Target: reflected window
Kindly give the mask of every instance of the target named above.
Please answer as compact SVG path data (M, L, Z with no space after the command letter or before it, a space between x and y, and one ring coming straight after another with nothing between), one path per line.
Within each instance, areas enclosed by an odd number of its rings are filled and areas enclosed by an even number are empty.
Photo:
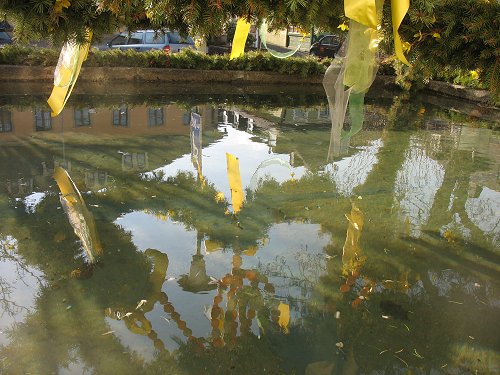
M140 152L136 153L122 153L122 170L135 170L139 169L143 170L148 168L148 152Z
M322 108L318 109L318 118L321 119L326 119L330 117L329 107L320 107Z
M123 106L118 109L114 109L113 112L113 126L122 127L128 127L128 108L125 106Z
M137 167L140 168L146 168L147 164L147 158L146 153L137 153Z
M186 125L190 125L191 121L191 111L188 111L183 114L183 125L188 126Z
M296 120L306 120L307 118L306 113L307 112L302 109L294 108L293 111L293 119Z
M52 122L51 113L52 112L44 110L38 109L34 111L35 131L44 131L52 129Z
M164 124L164 113L163 108L149 108L148 111L148 126L150 127L154 127L163 126Z
M13 128L12 125L12 119L11 112L6 110L0 110L0 133L2 133L11 132Z
M75 127L81 127L90 126L91 124L90 116L90 112L88 108L85 108L81 109L75 109L74 111Z

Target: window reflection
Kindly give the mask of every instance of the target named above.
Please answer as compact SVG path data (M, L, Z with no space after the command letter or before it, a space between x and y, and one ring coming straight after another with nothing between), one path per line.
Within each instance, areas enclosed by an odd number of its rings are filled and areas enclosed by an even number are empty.
M164 124L164 112L162 107L158 108L148 108L148 126L150 127L154 127L163 126Z
M113 126L122 127L128 127L128 110L127 106L122 106L118 109L114 109L112 114L113 120Z
M75 109L74 111L75 127L80 127L89 126L91 125L90 112L89 108L83 108L81 109Z
M37 109L34 113L35 125L35 130L38 131L42 131L51 130L52 128L52 123L51 112L46 110Z
M0 110L0 133L11 132L13 128L12 123L12 119L11 112L6 110Z
M191 121L191 111L185 111L183 115L183 125L187 126L190 125Z
M148 168L148 152L140 152L136 153L122 153L122 170L126 171L127 170L143 170Z

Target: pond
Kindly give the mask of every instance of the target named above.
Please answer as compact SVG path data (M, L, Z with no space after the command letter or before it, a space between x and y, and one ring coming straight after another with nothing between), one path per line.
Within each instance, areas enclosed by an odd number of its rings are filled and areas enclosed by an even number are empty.
M51 118L43 95L0 95L0 374L495 374L500 372L500 135L497 122L479 120L436 105L433 98L384 95L376 91L366 97L363 129L354 131L348 118L343 129L332 129L325 93L304 88L286 94L278 90L270 93L182 90L172 94L121 92L73 96L60 117Z

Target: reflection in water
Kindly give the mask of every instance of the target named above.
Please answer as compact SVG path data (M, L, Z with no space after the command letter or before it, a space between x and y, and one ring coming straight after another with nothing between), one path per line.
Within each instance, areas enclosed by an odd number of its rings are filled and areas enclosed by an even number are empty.
M239 159L233 155L226 153L227 163L227 170L232 202L233 211L236 215L240 211L243 204L244 198L243 190L242 185L239 164Z
M298 108L281 108L267 103L258 107L194 102L175 104L160 98L135 106L120 99L107 108L82 102L79 112L68 106L61 114L69 128L47 121L29 107L8 108L10 125L0 135L0 287L0 373L113 373L252 374L265 373L285 374L420 373L498 373L499 252L498 198L499 135L491 130L465 127L470 121L419 103L398 101L390 107L377 102L355 111L356 97L351 93L349 120L331 127L325 100ZM51 174L56 178L67 215L90 260L99 257L98 268L79 264L81 248L62 229L66 223ZM228 215L231 202L235 215Z
M443 183L445 171L438 161L432 159L426 154L426 150L421 147L421 143L416 139L412 139L404 161L396 177L395 194L401 208L403 220L407 220L411 227L409 234L415 237L420 237L422 226L428 221L435 195Z
M278 324L287 334L290 317L288 305L271 298L275 287L269 282L268 278L256 270L246 269L241 268L243 258L239 255L234 255L232 259L232 271L223 276L218 284L217 294L214 298L212 306L206 311L207 316L211 322L212 330L211 334L212 342L215 347L222 347L226 345L233 347L237 344L238 329L242 336L251 334L252 320L256 320L260 334L266 334L272 324ZM225 301L226 310L219 306ZM263 291L259 288L259 284L263 284Z
M189 273L180 277L178 282L181 287L186 291L195 293L212 290L216 288L215 284L207 274L204 257L201 253L201 245L204 238L203 233L198 233L197 235L196 254L192 258ZM213 250L207 250L208 251L215 251Z
M54 177L58 185L61 192L60 201L68 217L69 221L75 232L82 242L83 247L91 264L95 263L96 257L102 255L102 247L98 236L96 227L93 216L87 207L80 192L66 170L59 166L55 168Z
M365 261L362 250L360 246L360 239L364 224L364 217L362 211L358 208L354 202L352 202L352 206L351 213L346 215L348 226L346 238L343 248L342 258L343 268L342 274L345 276L352 275L359 273L359 269Z

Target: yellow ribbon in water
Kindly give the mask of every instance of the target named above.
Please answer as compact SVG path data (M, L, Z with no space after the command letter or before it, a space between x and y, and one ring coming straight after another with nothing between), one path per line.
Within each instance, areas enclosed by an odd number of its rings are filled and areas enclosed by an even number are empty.
M278 323L285 333L288 334L289 330L288 326L290 321L290 306L282 302L280 302L278 307L279 315L279 319Z
M377 14L379 5L377 0L344 0L344 10L346 17L347 17L370 28L376 29L379 23ZM402 44L398 31L403 19L405 16L409 8L409 0L391 0L391 7L395 53L399 60L409 66L410 65L403 53ZM383 3L383 2L382 0L380 7Z
M72 179L64 168L57 166L54 171L54 177L61 192L61 202L75 233L80 239L90 261L94 262L94 257L102 254L102 248L98 236L93 216L86 206L82 196Z
M145 315L148 312L152 311L157 301L161 298L162 286L165 280L169 264L169 260L167 255L155 249L147 249L144 254L152 260L153 265L153 269L150 275L151 289L151 294L147 300L143 300L140 306L140 309L138 308L129 315L124 316L122 319L129 330L134 333L145 336L153 332L152 325Z
M233 39L231 53L230 58L231 60L238 57L243 56L245 47L247 37L249 33L251 24L247 22L244 18L238 19Z
M83 45L78 45L74 42L66 42L61 51L58 63L54 73L54 86L51 95L47 101L52 110L52 116L55 117L62 111L71 93L75 83L79 75L83 61L86 60L90 46L90 41L93 33L89 31L88 42Z
M239 162L238 158L231 154L226 153L227 163L227 167L229 183L231 192L233 209L233 213L238 213L241 209L244 199L242 184L239 166Z

